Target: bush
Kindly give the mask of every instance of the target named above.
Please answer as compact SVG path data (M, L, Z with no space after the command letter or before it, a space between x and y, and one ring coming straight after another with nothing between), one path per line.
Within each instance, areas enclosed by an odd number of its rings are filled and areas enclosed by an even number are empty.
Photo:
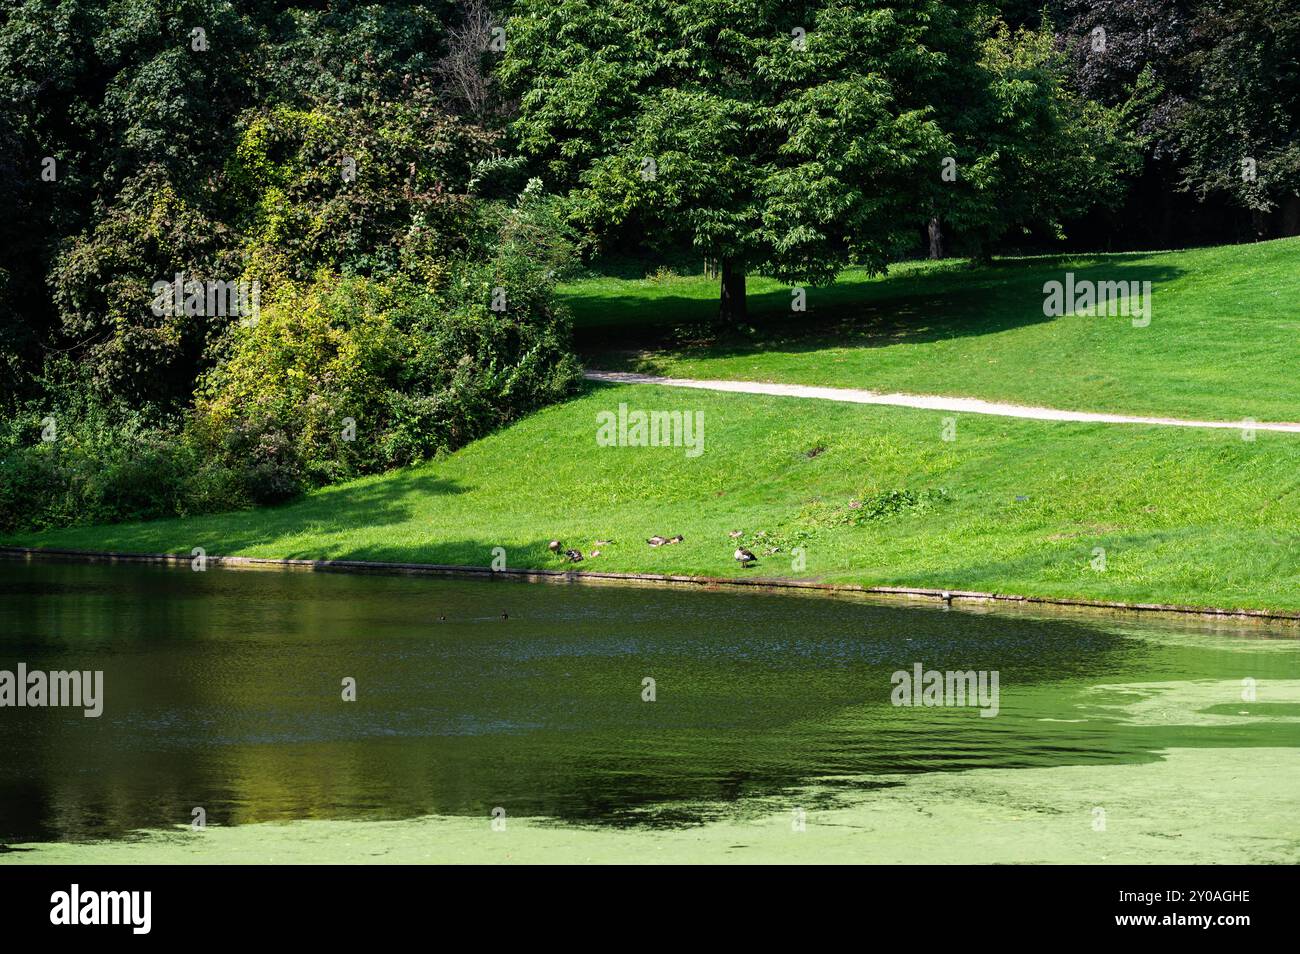
M573 391L581 370L569 347L569 320L554 298L554 282L572 268L573 241L557 203L531 182L515 204L481 202L472 254L449 262L441 286L432 288L417 276L362 277L324 268L305 281L285 281L263 299L258 316L228 323L209 352L210 370L200 379L191 412L163 414L157 404L138 411L97 385L99 373L66 357L50 361L44 386L47 407L23 407L0 436L0 532L183 515L278 503L316 486L413 463L457 448ZM57 420L58 440L41 441L39 422L50 413Z
M0 456L0 532L8 533L71 525L155 518L238 508L254 502L247 491L248 480L226 465L204 462L196 448L161 431L140 428L138 416L112 413L94 405L86 416L79 417L71 410L40 416L29 412L19 417L36 435L33 443L7 447ZM55 418L54 441L40 440L40 419Z
M316 486L426 459L443 450L451 450L572 391L580 370L567 348L568 326L549 299L549 281L505 255L488 266L464 266L448 294L436 295L399 278L385 282L320 272L310 284L288 286L263 312L256 324L233 331L229 354L203 382L190 431L196 445L232 467L251 467L249 493L261 503L284 498L301 486ZM494 288L506 288L506 311L489 308Z

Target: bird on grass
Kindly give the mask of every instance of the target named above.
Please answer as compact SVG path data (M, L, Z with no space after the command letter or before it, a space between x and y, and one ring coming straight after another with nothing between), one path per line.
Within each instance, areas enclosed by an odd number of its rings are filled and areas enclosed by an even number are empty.
M743 536L743 531L739 530L732 530L734 531L729 531L728 535L733 539L738 539Z
M738 547L733 554L734 559L740 563L742 568L747 567L752 563L756 562L756 558L751 551L743 547Z
M659 547L669 542L667 538L657 535L650 537L646 542L652 547Z
M548 544L548 549L553 553L558 553L562 546L561 542L553 539Z
M583 556L580 550L570 548L565 550L564 555L571 562L579 562L583 560Z
M667 544L674 544L679 543L684 541L684 537L679 534L672 537L667 540Z

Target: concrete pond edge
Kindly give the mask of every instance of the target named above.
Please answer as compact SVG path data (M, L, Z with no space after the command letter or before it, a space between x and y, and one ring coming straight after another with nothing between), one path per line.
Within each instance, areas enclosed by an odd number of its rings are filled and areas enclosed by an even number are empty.
M597 571L509 568L500 570L478 566L351 560L276 558L206 555L207 564L223 568L299 570L321 572L400 574L560 583L662 584L711 588L732 587L773 591L784 590L863 594L878 597L929 601L949 605L960 603L1010 604L1075 608L1139 614L1152 613L1252 621L1300 623L1300 613L1270 610L1124 602L917 587L877 586L779 578L741 578ZM190 564L194 557L184 554L138 553L73 549L0 546L0 558L12 560L97 563Z

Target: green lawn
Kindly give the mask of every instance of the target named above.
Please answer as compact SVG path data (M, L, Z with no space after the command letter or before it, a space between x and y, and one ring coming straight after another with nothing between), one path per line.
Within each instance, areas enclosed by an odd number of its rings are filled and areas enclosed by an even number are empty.
M812 578L870 584L918 585L1070 597L1299 610L1300 604L1300 436L1261 432L1250 442L1237 432L1035 422L968 415L958 418L955 441L942 441L944 413L637 386L591 386L585 393L432 463L322 490L290 505L259 511L131 525L72 529L4 540L10 544L185 553L200 545L212 554L389 560L488 565L493 547L505 547L510 567L566 567L545 548L552 536L587 552L596 538L615 541L581 569ZM596 415L621 403L637 408L704 412L704 453L689 458L682 448L599 447ZM759 567L741 571L732 560L731 529L744 529L751 546L760 529L783 543L782 552L762 559ZM797 542L806 548L806 571L793 572L788 549ZM683 533L685 542L652 550L643 539ZM871 517L876 503L901 500L901 508ZM1105 572L1092 568L1096 547L1105 548ZM892 491L912 492L921 503L910 505ZM1267 390L1271 374L1253 376Z
M1069 409L1224 420L1300 421L1300 376L1294 367L1300 340L1300 238L1272 242L1174 252L1007 260L975 270L964 262L908 263L879 279L850 269L833 287L808 289L808 313L792 315L790 288L765 279L750 280L752 329L699 344L699 329L716 314L717 281L697 276L644 281L597 277L564 288L590 367L690 377L765 381L959 395ZM1043 282L1062 278L1068 269L1079 279L1152 282L1153 308L1149 326L1134 327L1128 318L1072 315L1049 320L1043 316Z

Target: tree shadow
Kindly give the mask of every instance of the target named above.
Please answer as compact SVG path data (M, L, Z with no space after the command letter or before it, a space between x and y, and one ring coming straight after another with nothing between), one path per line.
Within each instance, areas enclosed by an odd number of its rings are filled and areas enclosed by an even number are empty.
M409 497L451 496L467 492L473 488L428 472L427 467L417 466L323 488L280 505L184 518L173 518L129 524L106 525L96 528L98 540L94 548L126 552L167 552L188 554L192 547L202 547L210 555L235 553L304 535L343 533L362 525L368 527L404 524L412 519L413 507L404 501ZM297 558L319 558L319 553L292 552L288 547L283 556ZM188 541L178 549L175 540Z
M1167 264L1151 264L1149 253L1082 258L1075 256L1002 260L991 266L889 275L872 281L854 281L807 289L807 311L791 312L791 292L786 289L749 295L750 326L720 331L707 327L716 316L717 302L681 296L648 299L630 295L588 299L583 308L601 309L627 316L620 324L575 331L576 345L592 367L660 373L665 358L725 358L769 352L806 353L833 347L868 348L899 344L917 344L998 333L1055 319L1044 314L1044 283L1073 271L1076 281L1151 282L1154 291L1184 272Z

